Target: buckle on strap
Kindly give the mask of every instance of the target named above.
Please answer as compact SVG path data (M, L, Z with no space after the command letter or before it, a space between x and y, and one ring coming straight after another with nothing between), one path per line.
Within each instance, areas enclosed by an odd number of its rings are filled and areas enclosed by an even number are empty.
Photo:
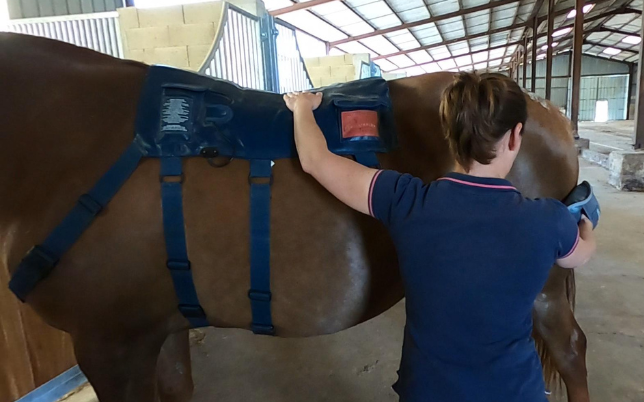
M249 299L253 301L270 302L272 299L272 293L269 291L265 291L250 289L248 293L248 295Z
M275 329L273 325L268 325L252 323L251 325L251 329L254 334L263 335L271 335L271 336L275 334Z
M79 198L78 203L80 205L90 212L92 216L98 215L103 209L103 205L96 200L88 194L84 194Z
M186 260L167 260L166 264L167 268L171 270L172 271L187 271L191 270L191 265L190 261Z
M49 271L59 262L59 258L41 246L40 245L36 245L28 252L21 262L19 266L26 266L39 272Z
M178 308L184 317L189 318L202 318L206 316L205 312L200 305L180 304L179 303Z

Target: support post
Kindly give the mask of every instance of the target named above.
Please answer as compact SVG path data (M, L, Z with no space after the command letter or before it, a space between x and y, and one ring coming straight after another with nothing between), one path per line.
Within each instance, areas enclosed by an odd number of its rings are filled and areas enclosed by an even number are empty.
M637 80L637 94L635 122L634 145L634 150L640 150L644 148L644 75L644 71L642 59L642 55L644 51L644 41L641 41L639 48L640 56L639 58ZM643 22L641 35L644 35L644 24Z
M583 12L584 0L576 0L576 13L574 25L574 33L572 59L572 82L571 105L571 111L570 115L572 124L572 128L575 139L579 139L578 130L579 107L580 101L580 86L581 76L582 50L583 36L584 14Z
M631 112L632 100L634 95L633 90L634 84L636 78L635 63L630 63L629 66L629 74L628 87L627 110L627 120L630 120L634 118L633 113Z
M535 93L536 91L537 55L537 44L538 34L537 30L538 26L538 17L535 15L532 26L532 48L531 55L532 53L531 61L532 59L531 73L531 92Z
M555 4L555 0L549 0L548 7L547 30L547 47L546 64L545 87L545 97L547 100L551 100L551 85L552 75L553 53L552 44L553 40L552 36L554 25L554 18L555 14L554 10Z
M528 52L527 54L528 41L527 34L524 39L523 50L523 70L522 85L524 89L527 89L526 82L527 84L527 70Z

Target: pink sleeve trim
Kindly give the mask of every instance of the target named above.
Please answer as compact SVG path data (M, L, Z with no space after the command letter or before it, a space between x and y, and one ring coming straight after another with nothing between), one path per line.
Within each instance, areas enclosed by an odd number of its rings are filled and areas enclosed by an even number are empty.
M576 240L574 244L571 249L565 256L561 257L561 259L566 258L573 254L573 253L576 249L578 245L580 240L580 236L579 229L577 231L577 235Z
M368 211L370 216L375 217L373 211L373 206L372 202L373 194L374 187L377 179L382 172L382 170L378 170L374 175L371 181L369 190L368 199Z

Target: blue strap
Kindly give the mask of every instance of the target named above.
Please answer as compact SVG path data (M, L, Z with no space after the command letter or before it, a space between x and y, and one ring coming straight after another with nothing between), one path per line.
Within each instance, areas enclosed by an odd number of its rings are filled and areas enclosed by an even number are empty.
M108 170L88 193L81 196L75 206L41 244L32 248L20 263L10 282L9 287L23 303L27 296L36 286L43 279L51 272L61 258L75 243L136 169L143 155L137 144L132 143L112 167Z
M180 157L162 157L161 162L161 171L160 178L161 182L163 215L164 234L168 258L167 267L170 271L179 303L178 307L180 311L189 322L193 328L210 326L204 311L199 302L194 283L189 259L187 253L182 197L182 184L183 180L182 161Z
M270 210L272 175L272 160L251 160L249 180L250 184L250 264L251 286L248 295L251 301L252 319L252 329L255 334L274 335L275 331L272 321L271 312L270 271Z
M363 153L359 153L354 155L357 162L367 167L374 168L379 168L380 166L379 160L377 158L376 154L372 152L367 152Z

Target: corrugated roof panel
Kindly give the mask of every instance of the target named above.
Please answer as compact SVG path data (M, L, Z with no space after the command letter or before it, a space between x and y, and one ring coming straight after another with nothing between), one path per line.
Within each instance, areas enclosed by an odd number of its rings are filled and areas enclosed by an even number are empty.
M503 59L503 63L509 63L511 61L511 57L507 57Z
M489 47L489 37L484 37L480 38L470 39L469 42L470 48L472 51L476 51L486 49Z
M389 6L383 1L378 1L354 8L362 17L370 20L387 15L394 13Z
M459 11L459 6L458 1L452 0L446 0L444 1L439 1L433 2L432 0L429 4L430 12L432 16L438 16L452 12Z
M501 49L496 49L489 51L489 58L492 59L496 59L504 56L505 52L505 48L499 48Z
M429 18L430 16L428 9L424 6L415 8L409 10L398 12L399 17L404 21L402 22L408 23L417 21Z
M405 55L397 55L399 56L394 56L387 58L390 61L398 66L402 68L413 66L415 62Z
M371 19L370 21L372 25L379 29L385 29L397 26L402 24L399 18L394 14L389 14L384 16L376 18Z
M456 17L441 21L436 23L442 35L445 40L451 40L463 37L465 34L462 18L460 17Z
M480 52L472 54L472 58L474 63L478 63L480 62L487 61L489 58L488 52L486 51L482 52Z
M430 63L420 67L428 73L431 73L441 71L441 67L436 63Z
M470 50L467 41L463 41L455 44L448 45L448 47L452 55L456 56L459 55L470 53Z
M375 30L365 22L361 21L360 23L343 26L342 29L343 31L352 36L355 36L373 32Z
M402 34L391 36L387 35L391 42L392 42L403 50L407 50L416 48L420 47L420 44L415 38L409 31L405 30L407 32Z
M358 42L351 42L343 44L336 46L345 52L354 54L367 53L374 57L380 56L379 55Z
M379 2L381 0L344 0L344 2L354 8L360 6L367 5L373 3Z
M266 9L270 11L277 9L284 8L293 5L293 3L289 0L265 0L264 4L265 4Z
M416 66L407 69L408 76L414 76L421 75L425 74L425 70L418 66Z
M386 59L381 59L373 61L380 66L383 71L390 71L394 70L398 68L398 66L397 66Z
M325 15L330 14L349 10L347 6L344 5L344 3L336 1L329 2L309 8L313 11L317 13L322 16L327 16Z
M408 56L418 64L422 64L430 62L433 60L432 58L427 51L423 50L419 51L417 51L409 53Z
M447 47L445 46L438 46L438 47L428 50L433 59L442 59L447 57L451 57L451 55Z
M457 65L460 66L473 65L472 58L470 55L464 55L466 56L457 57L454 59Z
M372 37L361 40L364 45L372 49L380 54L389 54L398 52L398 49L388 40L381 35Z
M441 68L441 69L446 70L450 69L455 68L457 67L453 59L446 59L448 60L439 61L438 64Z
M401 12L421 7L425 9L425 3L421 0L389 0L388 3L393 10L397 12Z
M616 15L609 20L607 21L607 25L619 25L619 24L623 25L629 23L633 18L633 16L629 14L624 14L620 15Z
M476 34L484 32L489 30L489 15L488 11L481 11L474 13L470 14L465 17L465 26L466 24L468 34Z
M488 64L489 64L489 67L495 67L500 65L502 61L501 59L497 59L495 60L490 60Z
M348 9L338 12L322 15L328 22L340 28L344 26L359 23L364 22L356 13ZM332 4L331 2L326 4Z
M474 65L474 68L477 70L483 70L487 68L487 62L482 62L484 63L479 63Z
M464 8L470 8L486 4L488 4L491 2L488 0L462 0L463 9Z
M347 38L347 36L334 27L313 14L305 10L298 11L282 15L280 18L302 30L318 37L326 41L335 41Z
M509 54L507 55L514 53L517 48L517 45L511 45L513 46L508 46L506 49L506 54Z
M505 43L508 43L508 34L506 33L498 33L490 36L490 46L492 47L501 45Z

